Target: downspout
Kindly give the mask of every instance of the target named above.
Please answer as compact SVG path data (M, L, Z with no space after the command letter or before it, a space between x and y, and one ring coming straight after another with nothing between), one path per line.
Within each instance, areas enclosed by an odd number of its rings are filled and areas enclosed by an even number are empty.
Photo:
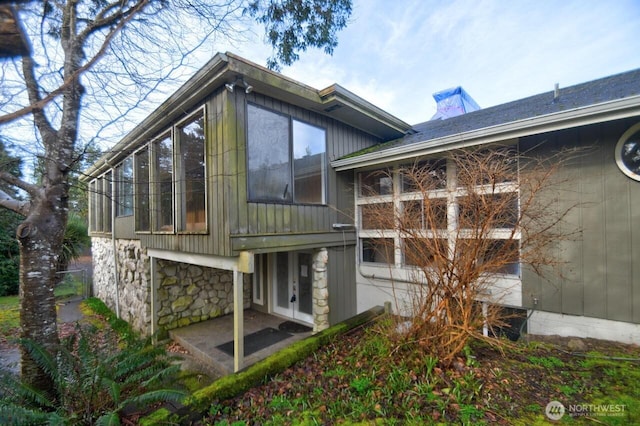
M116 204L116 184L115 169L111 166L111 174L112 178L111 185L111 201L112 205L111 210L111 230L113 254L114 268L115 301L115 309L116 317L120 319L119 300L119 287L118 283L119 279L118 260L117 251L117 244L115 234ZM106 160L105 163L110 166Z

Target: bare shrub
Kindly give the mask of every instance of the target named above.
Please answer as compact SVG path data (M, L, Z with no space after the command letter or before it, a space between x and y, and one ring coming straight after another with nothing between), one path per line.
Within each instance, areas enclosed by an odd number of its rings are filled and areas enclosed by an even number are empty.
M552 270L559 262L552 249L556 243L572 237L574 231L566 226L558 226L574 206L559 208L557 202L566 183L557 180L556 171L572 157L568 151L539 158L520 153L513 147L496 147L489 149L448 152L445 168L445 160L417 162L399 169L401 188L386 193L393 193L393 202L375 202L363 206L362 215L368 229L380 230L382 238L376 238L376 249L393 263L393 252L399 241L403 264L411 269L408 299L410 318L400 318L404 326L396 327L401 344L409 344L437 357L445 364L450 364L472 338L487 340L493 345L502 345L505 341L488 338L485 334L488 329L505 326L508 314L499 306L506 291L496 284L505 274L519 276L521 267L530 267L540 275ZM362 186L364 195L381 196L380 188ZM401 301L396 293L396 310L402 311L401 304L407 302L406 298Z

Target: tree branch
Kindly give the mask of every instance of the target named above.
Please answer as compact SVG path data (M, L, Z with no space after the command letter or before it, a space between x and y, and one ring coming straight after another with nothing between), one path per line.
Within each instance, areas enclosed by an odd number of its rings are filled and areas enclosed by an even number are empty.
M39 85L34 72L35 65L32 57L28 55L22 57L22 65L23 75L31 108L29 112L32 112L34 116L34 121L43 138L55 136L55 130L44 113L43 108L46 104L40 96ZM4 123L2 120L5 116L0 118L0 124ZM20 116L16 116L18 119Z
M112 40L119 31L148 4L148 0L143 0L135 7L130 9L131 13L119 22L114 27L106 36L99 50L89 61L68 75L60 86L43 97L41 97L37 90L38 85L33 71L34 65L32 58L29 56L23 56L23 69L25 80L30 79L35 83L35 92L33 93L29 90L30 105L23 107L11 113L0 116L0 124L5 124L16 120L28 114L33 113L35 114L60 95L64 94L65 90L75 83L80 75L89 69L104 55ZM24 62L27 61L29 66L25 67ZM27 73L30 75L28 78Z
M18 200L12 197L0 188L0 207L3 207L13 211L25 217L27 216L30 210L31 202L29 201Z
M9 173L4 171L0 171L0 181L3 181L11 185L19 188L27 192L30 196L35 197L40 190L39 186L28 183L17 177Z

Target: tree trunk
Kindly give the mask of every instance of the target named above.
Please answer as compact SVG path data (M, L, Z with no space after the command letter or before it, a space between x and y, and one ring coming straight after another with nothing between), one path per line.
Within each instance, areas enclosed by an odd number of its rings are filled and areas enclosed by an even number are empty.
M64 192L64 184L58 184L56 188L43 188L42 197L33 204L29 215L18 228L17 235L20 245L20 295L21 303L20 322L22 330L22 338L35 341L50 351L54 351L58 343L57 324L57 316L54 293L54 289L59 255L64 234L67 216L66 196L61 196ZM23 382L49 392L53 391L53 381L40 367L23 346L21 370Z

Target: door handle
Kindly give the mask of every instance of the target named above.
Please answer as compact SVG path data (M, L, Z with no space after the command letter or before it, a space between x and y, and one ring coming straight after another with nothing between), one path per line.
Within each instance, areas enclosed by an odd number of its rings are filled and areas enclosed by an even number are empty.
M295 294L293 294L290 300L290 303L295 303L297 299Z

